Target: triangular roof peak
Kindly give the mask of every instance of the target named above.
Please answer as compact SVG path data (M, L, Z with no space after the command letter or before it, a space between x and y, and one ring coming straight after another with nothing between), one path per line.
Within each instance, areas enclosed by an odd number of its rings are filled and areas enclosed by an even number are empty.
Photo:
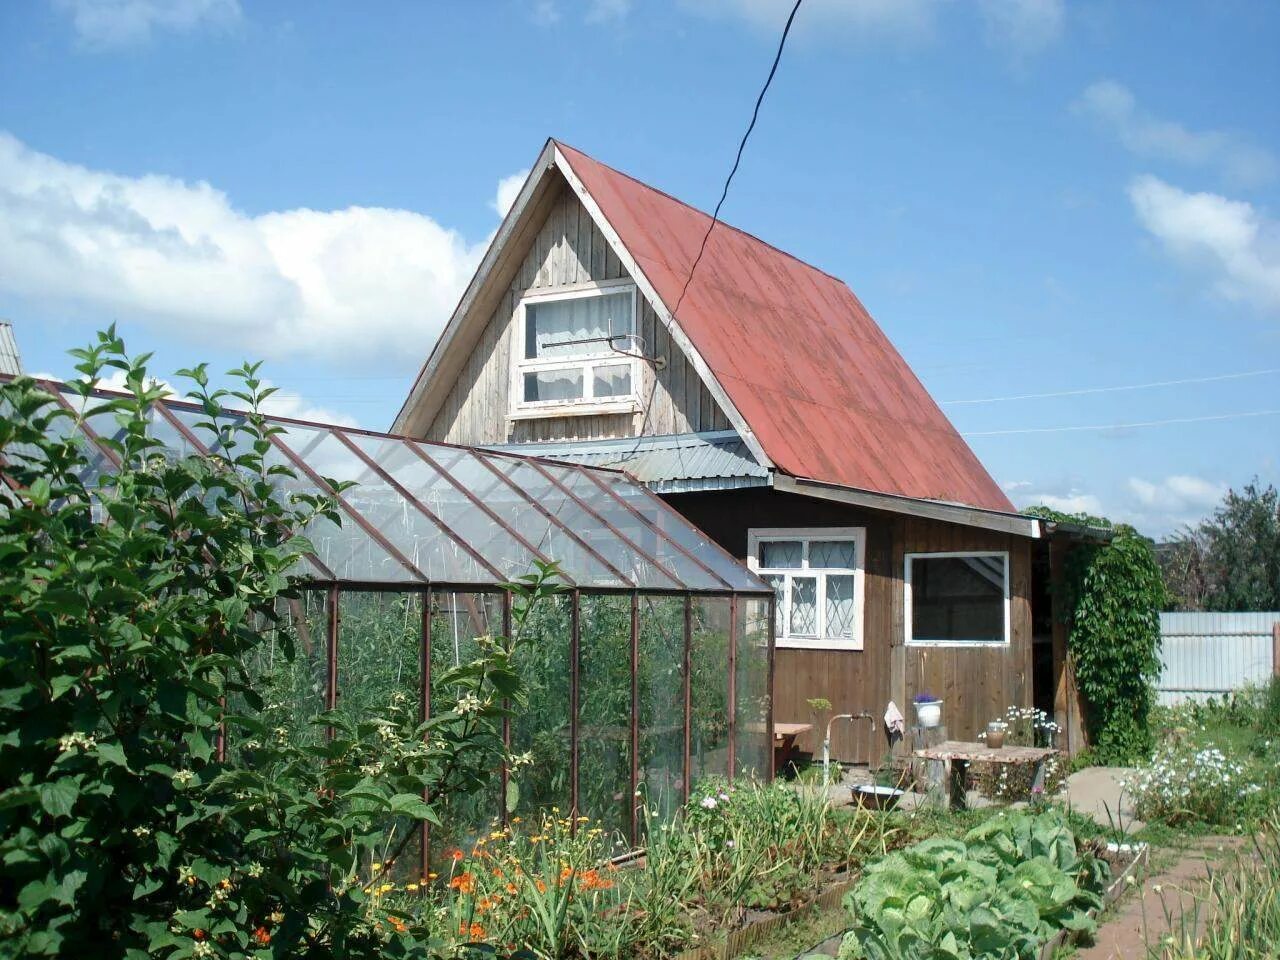
M721 223L713 231L675 318L672 314L706 234L711 216L552 138L547 143L399 415L396 429L423 431L451 377L448 356L466 352L466 328L484 325L485 287L504 284L524 238L543 222L551 182L565 178L734 426L760 462L790 476L880 494L1012 512L1014 508L854 294L842 281L739 229Z

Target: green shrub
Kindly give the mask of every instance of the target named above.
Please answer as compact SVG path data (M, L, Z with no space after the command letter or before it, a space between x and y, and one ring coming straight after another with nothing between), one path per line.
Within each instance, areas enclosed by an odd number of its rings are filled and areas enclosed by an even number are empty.
M867 869L865 878L843 900L854 921L841 947L841 960L892 960L931 957L1004 960L1038 957L1041 945L1062 929L1091 934L1097 926L1089 911L1101 908L1100 894L1110 873L1105 863L1079 850L1070 826L1057 810L1033 815L1021 813L995 816L967 833L963 839L930 839L890 855Z
M120 467L89 486L91 451L76 433L73 415L28 378L0 385L0 456L7 485L0 485L0 932L0 954L29 956L162 957L266 955L317 958L363 958L425 955L413 929L385 914L370 895L386 868L369 868L374 848L398 857L436 811L422 796L447 797L474 788L503 756L501 698L521 696L507 638L491 639L480 658L441 679L457 691L457 707L419 726L411 710L362 716L320 714L311 724L334 729L332 736L292 737L290 713L266 712L251 671L266 643L278 643L281 663L295 659L293 632L277 628L279 603L299 596L290 572L310 547L294 533L316 516L339 519L327 497L278 494L275 482L289 473L269 460L273 428L256 412L269 393L250 366L235 372L243 386L230 396L251 409L245 418L224 415L225 391L209 391L203 366L186 372L205 417L199 430L219 454L209 459L182 456L153 439L148 425L161 390L147 382L144 360L130 361L112 331L76 354L83 379L71 384ZM128 397L96 401L90 391L106 368L124 370ZM517 608L517 621L545 589L546 569L533 578ZM223 726L232 749L224 763L215 738ZM293 690L292 678L271 689Z
M1172 742L1161 745L1151 761L1125 780L1125 786L1132 798L1135 815L1144 821L1159 821L1172 826L1199 824L1239 830L1254 822L1275 805L1277 776L1274 757L1260 761L1228 752L1212 744L1203 746L1185 742Z

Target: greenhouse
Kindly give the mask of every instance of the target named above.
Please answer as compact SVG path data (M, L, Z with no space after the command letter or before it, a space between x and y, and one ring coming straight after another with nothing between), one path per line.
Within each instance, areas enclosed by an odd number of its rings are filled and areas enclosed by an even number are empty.
M324 737L325 731L302 720L328 708L359 718L414 710L424 719L455 704L431 677L476 658L483 638L511 631L513 595L506 585L532 571L536 561L557 563L564 589L526 621L520 668L528 701L503 730L512 751L531 759L516 781L497 769L490 788L451 805L441 827L424 828L414 851L422 871L498 819L551 808L591 818L635 842L643 832L643 810L666 816L706 777L772 776L773 590L626 473L501 452L429 443L347 427L272 417L271 462L290 470L278 478L280 492L333 494L343 523L321 522L305 532L315 549L298 572L308 587L282 611L281 626L298 655L285 658L283 638L267 643L250 671L261 679L261 695L296 736ZM165 400L151 408L150 431L174 457L216 454L200 406ZM78 421L97 472L115 467L115 454L99 441L120 428L109 413ZM81 401L56 382L42 383L70 410ZM235 758L236 743L219 747Z

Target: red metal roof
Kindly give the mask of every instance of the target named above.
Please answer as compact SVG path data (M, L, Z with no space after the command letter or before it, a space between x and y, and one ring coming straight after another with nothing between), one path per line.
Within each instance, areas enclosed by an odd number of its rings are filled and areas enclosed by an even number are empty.
M676 318L775 465L787 474L884 494L960 503L991 510L1014 512L1013 506L846 283L723 222L715 228ZM561 152L669 310L675 306L710 221L710 216L560 143Z

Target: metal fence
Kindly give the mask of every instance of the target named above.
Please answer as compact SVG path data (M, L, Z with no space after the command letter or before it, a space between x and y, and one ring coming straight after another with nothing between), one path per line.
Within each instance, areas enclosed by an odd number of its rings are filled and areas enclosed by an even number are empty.
M1240 613L1193 613L1161 613L1162 668L1157 690L1159 704L1167 705L1219 696L1249 684L1262 684L1280 670L1280 641L1276 633L1280 620L1280 612Z

